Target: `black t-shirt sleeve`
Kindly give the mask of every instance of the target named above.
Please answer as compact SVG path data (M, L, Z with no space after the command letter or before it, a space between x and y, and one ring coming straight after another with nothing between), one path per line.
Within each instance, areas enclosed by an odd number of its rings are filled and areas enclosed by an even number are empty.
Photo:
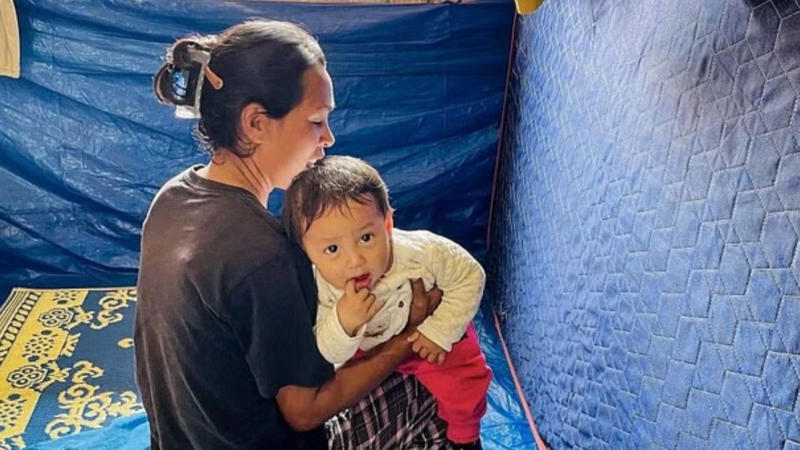
M281 387L288 385L311 387L320 386L333 377L333 366L324 359L319 352L313 333L315 313L309 309L309 300L313 306L317 299L305 299L296 269L291 257L287 254L286 258L275 258L247 276L229 295L229 313L233 330L242 348L261 395L266 398L274 398Z

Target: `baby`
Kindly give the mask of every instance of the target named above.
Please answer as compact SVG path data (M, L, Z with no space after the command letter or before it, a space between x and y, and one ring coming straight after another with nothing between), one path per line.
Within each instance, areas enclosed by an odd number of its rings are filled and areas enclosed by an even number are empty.
M439 416L448 424L447 437L458 448L480 449L480 420L486 410L486 394L492 376L479 345L472 321L483 294L485 275L479 263L464 249L450 240L427 231L405 231L393 227L393 213L388 201L388 189L376 170L363 161L352 157L328 156L296 177L284 196L283 219L290 237L300 243L314 265L319 297L318 310L314 331L320 352L331 364L340 365L400 333L406 326L412 295L409 279L422 278L429 290L435 283L443 292L442 301L433 314L422 323L412 337L414 350L418 355L399 366L397 371L415 375L436 398Z

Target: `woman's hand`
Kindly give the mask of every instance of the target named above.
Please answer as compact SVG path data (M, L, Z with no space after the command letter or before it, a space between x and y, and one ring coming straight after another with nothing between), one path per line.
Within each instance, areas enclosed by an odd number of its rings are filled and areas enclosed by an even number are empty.
M368 289L364 288L356 291L354 280L351 279L346 282L344 295L339 300L336 305L336 308L339 321L346 333L351 337L355 335L360 327L369 321L385 305L385 301L376 300L375 296Z
M440 303L443 293L438 287L434 286L430 291L426 291L422 279L411 280L411 285L413 297L409 312L408 323L406 329L415 328L425 320L436 308Z

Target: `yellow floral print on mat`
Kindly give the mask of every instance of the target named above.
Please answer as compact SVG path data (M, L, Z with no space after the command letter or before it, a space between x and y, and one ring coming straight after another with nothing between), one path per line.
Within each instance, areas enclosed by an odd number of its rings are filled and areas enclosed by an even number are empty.
M47 290L15 289L0 309L0 450L26 448L26 435L33 433L52 439L105 425L108 420L141 411L136 392L127 390L121 392L105 391L101 388L104 372L97 361L68 359L73 356L80 343L82 334L95 333L113 326L121 326L125 314L132 315L137 292L131 288L97 289ZM27 428L46 388L48 395L57 395L58 413L51 417L43 430L31 430ZM114 340L115 347L121 351L132 352L132 340L127 337ZM86 304L90 293L99 300Z

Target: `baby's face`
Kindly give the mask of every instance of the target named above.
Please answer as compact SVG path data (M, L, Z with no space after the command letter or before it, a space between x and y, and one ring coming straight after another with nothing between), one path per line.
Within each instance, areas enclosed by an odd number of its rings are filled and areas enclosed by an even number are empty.
M322 277L336 288L343 290L348 280L353 279L357 290L364 288L372 288L388 269L391 261L391 232L393 224L391 213L384 216L371 201L364 205L349 199L345 208L332 208L314 221L302 239L303 247Z

